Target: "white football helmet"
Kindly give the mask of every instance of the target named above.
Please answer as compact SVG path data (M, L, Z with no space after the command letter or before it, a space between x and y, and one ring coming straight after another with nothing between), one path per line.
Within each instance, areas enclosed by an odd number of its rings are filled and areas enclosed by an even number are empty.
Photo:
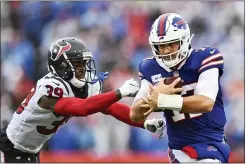
M149 43L152 49L153 54L155 57L160 66L164 67L166 66L170 68L177 65L187 57L189 53L189 48L193 35L190 38L190 30L188 25L185 21L180 15L173 13L168 13L160 16L155 21L152 26L149 38ZM158 45L171 43L179 41L180 43L180 48L178 51L168 54L160 54L159 50L158 49Z

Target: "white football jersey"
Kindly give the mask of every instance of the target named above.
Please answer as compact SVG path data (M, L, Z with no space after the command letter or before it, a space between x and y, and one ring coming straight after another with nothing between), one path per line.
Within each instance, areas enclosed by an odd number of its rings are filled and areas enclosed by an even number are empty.
M26 152L34 154L39 152L43 145L57 130L59 126L67 122L70 117L65 117L56 115L52 110L41 108L38 104L39 99L44 95L48 96L59 97L74 97L74 94L69 84L64 80L49 73L38 81L35 88L33 88L31 92L13 115L12 119L6 130L9 140L14 144L16 149ZM90 96L99 94L101 91L100 81L94 84L88 84L88 97Z

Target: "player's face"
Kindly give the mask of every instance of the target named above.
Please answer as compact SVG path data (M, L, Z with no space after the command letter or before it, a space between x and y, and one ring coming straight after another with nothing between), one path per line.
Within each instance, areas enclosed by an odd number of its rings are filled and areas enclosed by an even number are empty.
M78 61L73 61L72 63L75 70L75 77L78 79L83 79L85 77L86 67L86 61L85 60L81 61L82 60Z
M180 47L180 41L175 42L171 43L170 43L158 45L158 49L161 56L162 54L161 58L164 58L166 60L171 60L175 59L179 49ZM172 54L171 58L168 54ZM175 53L174 52L177 52L177 53ZM173 54L172 53L174 53L175 54Z

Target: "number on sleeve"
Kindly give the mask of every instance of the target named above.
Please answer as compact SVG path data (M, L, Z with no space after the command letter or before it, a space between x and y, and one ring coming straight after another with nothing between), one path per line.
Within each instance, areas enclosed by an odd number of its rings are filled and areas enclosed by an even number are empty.
M34 94L35 92L35 88L32 88L31 92L30 92L26 98L27 99L24 99L20 106L17 108L16 112L17 114L21 114L26 106L27 106L30 100Z
M58 87L57 87L54 89L51 85L47 85L45 86L48 90L47 89L48 96L52 96L55 95L61 98L63 97L63 89Z

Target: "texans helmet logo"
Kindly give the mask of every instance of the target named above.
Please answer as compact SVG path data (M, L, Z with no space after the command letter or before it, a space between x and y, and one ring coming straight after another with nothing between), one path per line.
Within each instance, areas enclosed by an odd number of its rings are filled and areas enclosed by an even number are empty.
M50 50L51 54L51 58L54 62L55 61L66 51L70 50L71 46L70 42L69 44L67 41L65 46L62 46L56 43Z
M176 17L178 16L174 17L172 21L172 25L179 29L186 29L187 27L187 23L184 21L185 20L180 17Z

